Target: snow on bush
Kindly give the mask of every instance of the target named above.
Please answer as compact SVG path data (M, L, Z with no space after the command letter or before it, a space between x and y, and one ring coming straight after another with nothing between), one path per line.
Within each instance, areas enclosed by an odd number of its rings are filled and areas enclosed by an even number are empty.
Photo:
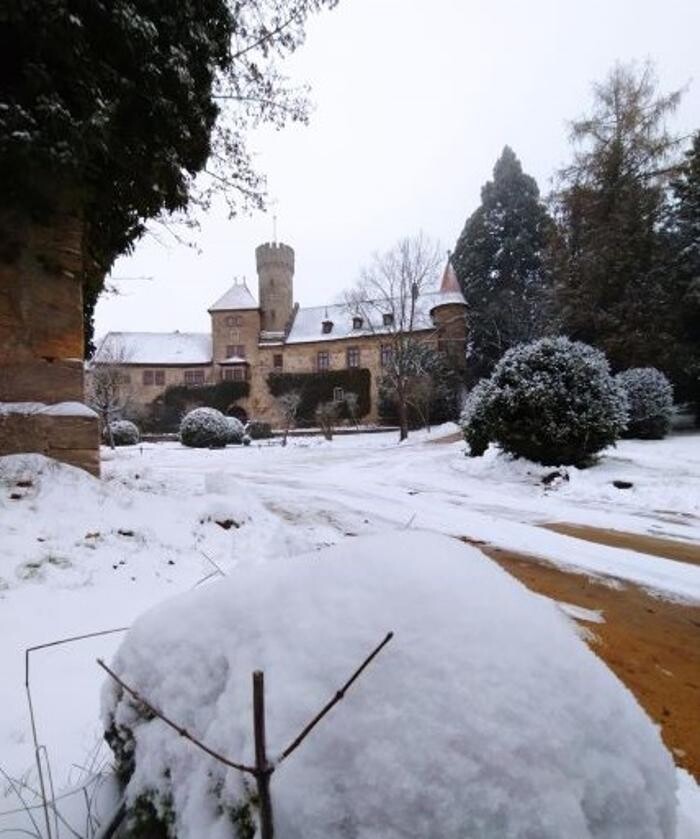
M276 768L271 781L276 833L285 839L475 837L486 839L673 839L675 831L675 773L658 731L629 692L577 636L568 619L552 603L532 594L474 548L443 536L413 531L361 538L283 562L239 566L228 579L193 590L153 609L134 623L111 665L123 680L197 738L234 761L254 763L251 672L265 671L268 752L275 759L391 629L396 635L294 754ZM253 837L255 785L250 778L221 765L146 712L110 679L103 689L103 722L127 786L127 804L131 811L160 816L179 839Z
M669 432L673 410L673 388L667 377L658 369L651 367L645 368L632 368L624 371L617 375L616 379L626 393L629 406L629 418L627 428L623 435L628 438L651 439L662 439Z
M138 443L140 439L140 435L138 427L132 422L127 420L118 420L110 423L109 428L105 428L103 432L103 439L107 444L113 440L115 446L134 445ZM110 438L110 431L111 433L111 441Z
M242 443L245 431L243 423L237 418L230 416L226 416L227 430L227 438L226 442L230 444L240 444Z
M183 445L202 448L211 447L224 447L229 440L229 427L228 418L215 408L201 407L190 411L183 419L180 426L180 440Z
M608 362L603 353L585 344L558 337L543 339L511 349L499 361L487 383L476 387L470 402L469 396L462 417L463 433L474 454L484 453L487 442L496 442L504 451L547 465L571 464L584 467L596 453L616 441L625 427L627 418L627 401L623 390L610 374Z
M491 429L488 408L493 389L491 382L486 379L481 379L469 393L465 399L460 418L460 424L466 441L469 446L469 452L472 457L482 456L489 446Z

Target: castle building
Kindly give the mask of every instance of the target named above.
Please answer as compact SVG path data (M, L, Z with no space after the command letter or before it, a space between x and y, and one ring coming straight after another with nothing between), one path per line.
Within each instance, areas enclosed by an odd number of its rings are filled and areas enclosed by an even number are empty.
M293 303L294 249L283 243L265 243L256 248L258 295L257 301L244 281L234 283L209 309L211 328L209 333L164 333L110 332L101 340L91 364L118 364L130 396L131 413L137 416L161 397L173 385L207 385L225 381L248 382L247 393L228 407L228 413L244 420L253 418L276 424L280 419L276 401L269 388L269 374L324 374L333 371L358 368L370 371L370 406L363 422L379 421L379 386L383 368L389 363L398 328L396 308L391 302L370 301L306 307ZM466 342L465 301L449 259L439 288L416 296L411 330L423 341L451 354L459 363L463 362Z

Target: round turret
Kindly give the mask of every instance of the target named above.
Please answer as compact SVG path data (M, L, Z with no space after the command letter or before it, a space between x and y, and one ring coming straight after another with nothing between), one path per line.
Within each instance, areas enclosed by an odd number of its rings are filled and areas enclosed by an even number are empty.
M265 332L284 332L293 310L293 280L295 260L294 249L285 244L272 242L259 245L256 249L256 262L259 285L259 304L261 312L261 329Z

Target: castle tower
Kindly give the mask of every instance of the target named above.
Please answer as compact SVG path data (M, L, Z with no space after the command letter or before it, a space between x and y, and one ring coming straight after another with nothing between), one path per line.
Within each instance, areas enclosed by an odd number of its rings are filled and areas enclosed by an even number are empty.
M274 242L260 245L256 249L256 259L259 287L259 304L261 315L261 328L262 332L283 333L293 312L293 299L294 251L290 246L280 243Z
M466 321L466 315L467 305L449 255L447 260L439 291L435 298L435 302L431 309L431 315L437 330L438 338L438 348L450 356L458 369L463 369L466 363L466 340L467 336Z

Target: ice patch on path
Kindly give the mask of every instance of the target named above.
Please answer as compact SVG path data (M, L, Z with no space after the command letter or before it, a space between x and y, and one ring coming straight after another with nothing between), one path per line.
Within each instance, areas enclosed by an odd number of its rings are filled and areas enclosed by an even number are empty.
M630 693L579 639L556 605L532 594L475 549L447 537L415 531L357 538L330 549L279 562L237 568L228 579L172 599L138 619L117 654L113 665L122 678L173 719L233 760L253 763L251 671L264 669L267 695L267 736L270 755L278 754L329 699L390 629L396 635L339 704L271 779L277 833L286 839L472 837L493 839L675 839L676 771L657 731ZM239 773L222 767L158 721L137 718L134 705L109 681L102 694L105 727L115 722L124 738L133 730L136 768L129 785L130 800L152 789L175 807L179 839L232 836L227 810L251 799Z

